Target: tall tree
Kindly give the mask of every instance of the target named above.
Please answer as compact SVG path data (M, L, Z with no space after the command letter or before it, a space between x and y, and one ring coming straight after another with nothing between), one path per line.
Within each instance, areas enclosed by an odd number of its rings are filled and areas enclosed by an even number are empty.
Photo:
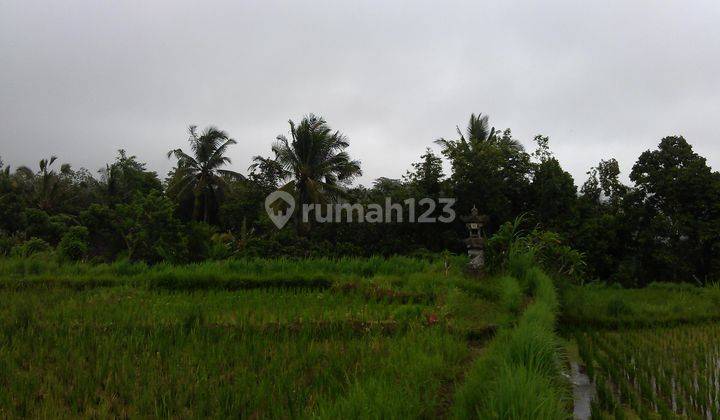
M170 199L155 191L143 196L139 192L132 201L126 204L119 204L116 208L115 214L116 218L115 226L125 244L128 258L132 260L143 260L149 262L169 261L173 262L181 260L184 246L182 231L182 224L174 215L174 205Z
M57 156L52 156L48 159L41 159L39 162L39 170L36 174L29 168L24 166L17 168L15 176L16 178L25 191L29 199L32 206L49 213L58 213L66 203L66 199L69 198L67 181L62 176L70 174L71 170L70 165L66 164L61 165L59 174L52 167L57 160Z
M452 164L463 156L478 150L483 146L491 144L502 146L522 152L523 148L521 144L510 136L504 135L496 131L495 127L490 127L488 115L477 114L472 113L470 117L465 133L456 125L456 130L459 136L458 140L448 140L442 137L435 142L443 147L443 152L451 159Z
M529 185L530 159L520 143L514 139L509 129L499 132L489 126L487 116L472 114L465 133L457 126L459 137L456 141L442 138L435 141L442 147L442 154L450 161L452 169L451 183L458 201L457 210L461 212L468 212L474 205L490 216L494 227L520 214L525 208Z
M635 217L638 230L638 253L649 270L648 274L673 280L686 281L693 277L700 281L704 281L720 272L718 261L720 257L720 180L720 173L712 171L705 159L697 154L683 137L671 136L661 140L657 150L644 152L633 167L630 177L636 184Z
M421 197L428 197L437 198L441 192L444 177L442 165L442 159L433 153L431 149L427 148L425 153L421 157L419 162L412 163L412 170L408 171L404 177L405 180L409 185Z
M590 169L587 173L589 177L582 186L577 202L577 213L570 221L575 225L569 237L574 247L583 251L586 256L588 274L603 279L610 279L629 286L638 285L637 259L633 247L636 229L629 219L630 210L633 206L631 200L626 200L631 190L619 180L620 171L617 159L611 158L606 160L601 160L597 166Z
M343 192L343 187L347 185L356 177L362 174L359 161L351 159L346 150L349 145L346 137L338 131L333 132L323 118L310 114L297 125L290 119L290 140L284 135L279 135L271 148L275 156L274 160L282 170L280 174L281 179L287 182L282 188L294 191L300 204L314 203L336 198ZM255 156L253 168L259 168L269 162L266 158Z
M106 197L109 204L123 203L127 203L132 200L137 192L145 195L154 190L157 191L162 191L162 185L156 173L151 171L147 171L145 163L139 162L135 156L128 156L125 150L120 149L115 161L99 171L101 175L101 180L102 192Z
M23 208L22 193L19 189L16 180L12 177L9 166L3 167L2 159L0 159L0 234L7 233L12 233L20 228L21 220L21 215Z
M202 133L198 133L197 126L191 125L189 129L189 139L192 156L181 149L175 149L168 152L168 158L174 157L178 160L177 167L168 187L168 193L176 197L182 197L185 192L192 191L194 196L193 219L210 223L212 206L216 206L226 187L225 177L236 179L243 178L239 173L221 168L232 161L225 155L229 146L237 143L227 133L212 126L206 128Z
M553 155L549 147L549 140L547 136L538 135L534 138L538 145L537 150L531 155L538 161L533 163L532 174L532 181L530 187L530 205L533 215L542 226L549 228L558 229L564 227L570 221L576 200L576 189L572 176L567 172L563 170L559 162Z

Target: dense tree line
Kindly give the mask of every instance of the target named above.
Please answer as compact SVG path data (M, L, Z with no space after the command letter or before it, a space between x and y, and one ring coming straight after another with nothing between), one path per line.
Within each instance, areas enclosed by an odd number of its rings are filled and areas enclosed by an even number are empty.
M176 263L241 256L317 256L419 254L446 250L464 252L462 222L425 224L312 223L296 218L293 225L277 231L264 210L264 197L278 188L294 194L298 203L385 203L386 197L399 204L407 199L457 197L456 214L468 213L473 206L490 217L488 233L496 232L505 222L522 220L524 230L553 231L552 240L563 241L583 253L586 265L584 277L615 281L627 285L640 285L653 281L716 281L720 276L720 174L712 170L683 137L673 136L662 139L657 149L644 152L630 171L631 186L621 183L618 162L611 158L598 162L580 188L552 154L547 136L535 136L536 149L528 153L509 131L490 127L487 116L472 115L465 129L458 128L457 138L437 140L442 156L428 149L401 179L379 178L369 187L351 185L361 173L361 164L348 154L349 141L341 132L332 130L323 119L310 114L297 124L290 120L290 136L280 135L270 147L270 156L256 156L245 174L233 171L226 151L236 142L220 128L189 129L188 149L177 148L167 153L176 164L163 180L124 149L96 175L84 169L77 170L53 157L40 160L37 168L20 167L14 170L0 162L0 254L21 256L47 251L62 259L104 261L124 258L152 263L163 261ZM450 174L443 173L443 157L449 162Z

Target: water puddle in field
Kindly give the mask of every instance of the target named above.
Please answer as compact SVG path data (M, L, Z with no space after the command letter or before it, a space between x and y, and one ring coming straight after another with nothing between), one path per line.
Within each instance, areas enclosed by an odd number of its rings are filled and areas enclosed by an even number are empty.
M585 371L585 367L580 365L576 361L571 361L571 370L570 377L573 389L574 408L573 415L575 419L583 420L590 419L591 411L591 402L595 394L595 388Z

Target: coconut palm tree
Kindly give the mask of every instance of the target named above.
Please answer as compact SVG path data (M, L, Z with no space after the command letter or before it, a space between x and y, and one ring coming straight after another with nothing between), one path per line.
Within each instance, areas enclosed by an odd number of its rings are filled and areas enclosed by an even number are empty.
M529 182L526 175L530 170L530 161L521 144L513 138L510 130L498 131L488 125L488 116L471 114L465 133L457 127L459 138L455 140L440 139L435 142L442 147L442 154L449 160L452 170L450 182L455 195L459 200L457 210L465 213L476 204L482 213L491 215L493 223L497 220L506 220L518 214L518 203L523 203L529 187Z
M290 140L284 135L279 135L271 148L275 156L274 160L282 170L280 176L282 180L288 182L281 188L294 192L300 204L315 203L337 198L343 191L343 186L347 185L356 177L362 174L359 161L351 159L345 150L349 145L346 137L338 131L333 132L324 119L311 114L302 119L298 126L290 119ZM267 158L256 156L252 168L259 168L271 166Z
M186 153L180 148L168 151L168 158L175 157L178 161L173 178L168 188L168 192L177 197L181 197L186 193L191 191L194 196L193 219L210 222L211 201L216 203L226 188L226 178L237 179L244 178L239 173L221 168L232 161L225 154L230 145L236 144L236 141L230 138L227 133L212 126L207 127L202 133L198 133L197 126L191 125L189 129L189 140L192 156Z
M523 147L518 141L503 133L496 131L494 127L489 127L489 117L480 113L476 115L472 113L464 134L458 125L456 128L459 136L459 140L449 140L442 138L434 141L443 148L443 152L449 157L464 153L475 151L485 145L495 145L517 151L522 151Z
M35 206L44 211L51 213L56 211L68 197L68 187L67 182L64 182L64 178L70 174L71 168L69 164L61 164L59 175L51 168L57 160L57 156L52 156L48 159L41 159L39 162L39 170L36 174L29 168L23 165L16 170L16 177L20 180Z

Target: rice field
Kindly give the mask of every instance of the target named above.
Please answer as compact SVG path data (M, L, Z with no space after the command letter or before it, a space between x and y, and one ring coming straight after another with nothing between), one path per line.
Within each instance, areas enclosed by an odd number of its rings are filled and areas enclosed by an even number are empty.
M463 259L445 260L397 258L290 260L232 260L183 266L132 264L60 264L53 260L0 259L0 417L147 417L342 418L568 419L573 411L572 384L567 379L571 359L577 352L595 390L591 405L592 418L719 418L720 338L718 287L656 284L644 289L622 289L605 286L567 286L558 295L554 281L525 256L511 261L509 273L477 281L462 274Z
M596 416L610 415L619 416L635 415L645 419L656 415L662 418L717 418L720 414L720 325L714 323L698 325L619 331L591 332L579 334L577 338L580 355L586 365L589 376L594 379L597 393L593 408Z
M470 282L455 269L447 273L442 263L411 259L362 260L297 262L261 260L208 263L183 267L117 264L55 266L53 262L13 260L0 262L0 411L0 417L153 417L348 418L363 412L363 417L388 418L432 418L449 416L455 390L464 373L497 328L512 324L524 300L515 293L506 293L502 279Z
M654 283L642 289L625 289L616 287L599 285L573 286L564 291L563 302L562 325L566 328L580 328L617 329L665 326L714 322L720 321L720 287L714 286L699 287L686 283L680 284Z

